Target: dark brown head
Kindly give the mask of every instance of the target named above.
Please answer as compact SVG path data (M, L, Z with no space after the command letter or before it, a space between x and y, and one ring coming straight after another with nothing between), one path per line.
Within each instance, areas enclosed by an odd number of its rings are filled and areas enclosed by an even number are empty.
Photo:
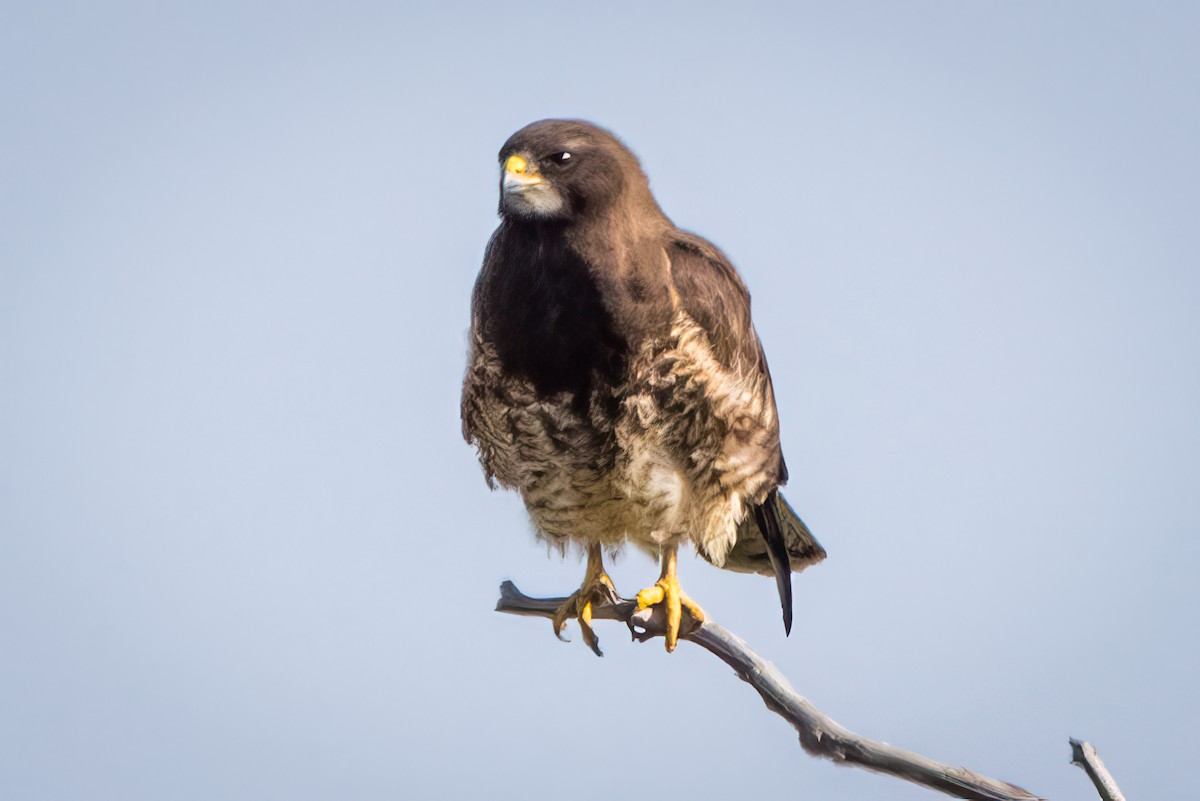
M586 121L549 119L532 123L513 134L500 150L501 182L500 214L512 220L572 222L585 214L595 214L622 199L649 198L647 181L635 156L611 133Z

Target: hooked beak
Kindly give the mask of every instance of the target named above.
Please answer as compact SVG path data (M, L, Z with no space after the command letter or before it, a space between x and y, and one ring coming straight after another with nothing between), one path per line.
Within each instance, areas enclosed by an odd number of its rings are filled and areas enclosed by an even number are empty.
M541 183L543 178L531 171L528 162L522 156L514 154L507 159L505 165L505 172L503 180L503 189L504 193L515 192L521 192Z

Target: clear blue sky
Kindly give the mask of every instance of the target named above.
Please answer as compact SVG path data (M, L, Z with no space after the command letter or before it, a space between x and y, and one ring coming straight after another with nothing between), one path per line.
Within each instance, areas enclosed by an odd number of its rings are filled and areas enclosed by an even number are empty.
M471 285L495 217L498 147L516 127L545 116L580 116L613 128L642 158L662 206L675 221L718 242L744 273L776 380L793 500L831 555L797 580L797 627L784 640L772 583L682 560L684 584L715 618L750 641L823 710L858 732L1016 782L1053 799L1094 797L1083 773L1068 765L1068 735L1092 739L1131 798L1195 798L1200 611L1200 375L1200 16L1191 3L977 2L738 4L444 4L418 13L399 3L11 3L0 20L0 797L22 801L476 798L806 798L844 801L933 798L926 790L807 758L792 732L715 659L686 644L672 657L601 626L606 659L554 640L548 623L491 612L502 578L536 594L564 594L583 570L534 544L517 497L489 493L459 432L458 401ZM629 553L613 571L626 594L656 577L651 561Z

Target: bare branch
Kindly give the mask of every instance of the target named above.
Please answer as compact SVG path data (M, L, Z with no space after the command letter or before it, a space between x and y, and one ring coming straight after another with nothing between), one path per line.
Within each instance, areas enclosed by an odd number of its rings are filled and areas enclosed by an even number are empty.
M849 731L825 715L798 693L775 667L752 651L743 640L708 619L697 626L686 614L681 637L715 654L758 692L770 710L783 717L796 728L803 748L812 755L898 777L959 798L980 801L1039 801L1039 797L1013 784L985 777L966 769L944 765L909 751L864 738ZM606 604L593 608L593 619L619 620L627 624L636 639L643 641L663 634L662 614L659 609L637 611L634 601L624 601L619 604ZM522 594L512 582L506 580L500 587L501 594L496 610L507 613L549 617L565 599L534 599Z
M1072 749L1072 763L1083 768L1091 779L1101 797L1105 801L1125 801L1125 798L1093 746L1085 741L1080 741L1072 738L1070 742Z

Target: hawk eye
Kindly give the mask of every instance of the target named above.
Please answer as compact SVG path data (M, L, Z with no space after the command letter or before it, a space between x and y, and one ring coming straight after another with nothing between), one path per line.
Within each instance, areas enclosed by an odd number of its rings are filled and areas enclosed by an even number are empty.
M568 152L561 152L554 154L551 158L553 163L561 166L567 164L572 158L572 154Z

